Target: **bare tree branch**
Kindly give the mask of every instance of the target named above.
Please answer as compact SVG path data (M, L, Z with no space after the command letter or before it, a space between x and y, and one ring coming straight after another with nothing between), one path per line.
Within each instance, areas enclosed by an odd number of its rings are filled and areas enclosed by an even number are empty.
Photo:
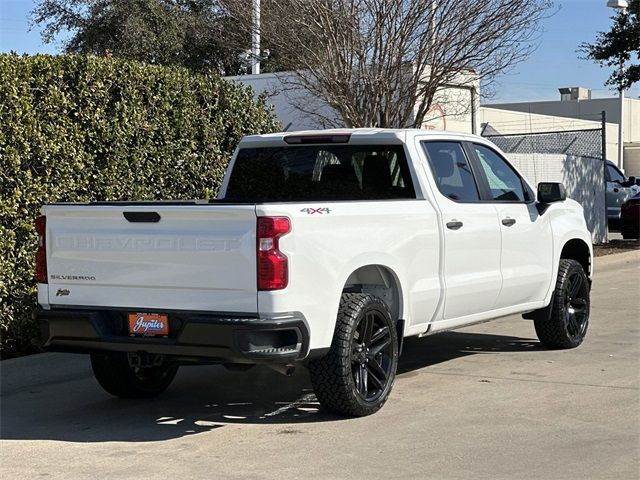
M552 0L385 0L263 0L261 34L272 50L298 70L287 77L288 88L298 87L323 100L339 114L344 124L351 127L420 127L443 85L475 85L480 80L488 84L498 75L525 59L535 48L541 20L547 16ZM247 0L222 0L231 16L247 31L252 27ZM308 106L300 105L301 109L310 110Z

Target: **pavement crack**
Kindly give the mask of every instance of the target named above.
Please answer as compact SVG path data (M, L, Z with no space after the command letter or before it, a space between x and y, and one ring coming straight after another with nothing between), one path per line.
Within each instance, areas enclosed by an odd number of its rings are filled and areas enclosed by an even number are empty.
M451 376L456 376L485 379L513 381L531 383L539 383L563 385L591 387L599 388L616 389L639 391L640 387L632 387L608 385L591 384L574 382L567 382L547 380L541 380L522 378L493 376L469 374L447 372L431 371L427 371L428 374Z

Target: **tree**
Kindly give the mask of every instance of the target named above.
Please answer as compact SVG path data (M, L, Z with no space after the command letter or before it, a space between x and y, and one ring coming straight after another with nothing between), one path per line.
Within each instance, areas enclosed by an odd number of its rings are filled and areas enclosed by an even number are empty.
M234 74L240 69L239 41L233 49L225 40L226 32L236 29L235 23L220 6L218 0L40 0L32 14L33 23L44 24L42 35L44 42L51 42L61 33L70 33L62 42L63 50L68 53L104 55L109 54L116 57L166 65L179 64L196 71L213 71L221 73Z
M480 79L487 85L498 75L526 58L535 48L539 24L550 8L550 0L367 0L263 0L263 20L261 35L271 46L271 51L297 71L284 80L292 88L302 88L315 97L323 99L341 118L343 123L351 127L421 127L439 90L451 83L472 85ZM223 0L224 8L248 33L252 26L246 0ZM305 110L304 99L297 107Z
M613 17L614 23L611 31L598 33L595 43L591 44L587 43L582 44L580 50L585 53L587 58L599 63L601 67L613 67L614 71L606 81L606 85L615 86L618 90L627 89L640 80L640 0L630 0L627 12L619 12ZM622 72L620 66L623 60L627 67ZM628 64L635 58L636 63Z

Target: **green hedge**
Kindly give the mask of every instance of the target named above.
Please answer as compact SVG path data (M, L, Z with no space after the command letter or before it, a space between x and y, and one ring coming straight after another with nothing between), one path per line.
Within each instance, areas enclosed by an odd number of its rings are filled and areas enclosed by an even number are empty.
M178 67L161 67L129 61L79 56L20 56L5 54L0 56L0 352L4 355L33 350L38 332L33 317L36 305L33 261L35 248L34 219L44 202L65 201L209 198L215 195L228 161L242 135L275 131L279 126L262 99L255 101L251 90L229 83L217 77L194 74Z

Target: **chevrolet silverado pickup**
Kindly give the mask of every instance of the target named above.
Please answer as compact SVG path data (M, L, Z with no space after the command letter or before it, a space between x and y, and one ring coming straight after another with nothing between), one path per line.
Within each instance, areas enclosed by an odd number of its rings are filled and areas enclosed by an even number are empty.
M532 320L540 343L550 348L575 348L583 342L588 326L593 268L591 239L580 204L567 198L562 183L541 183L534 189L491 142L477 136L422 130L351 129L245 136L235 151L217 199L186 201L67 203L45 205L36 221L39 242L35 263L44 347L54 351L88 353L97 380L106 391L118 397L150 397L166 390L180 365L219 364L238 370L264 364L284 373L300 365L307 367L318 400L325 409L344 415L361 416L376 412L386 402L393 385L404 337L428 335L516 313Z

